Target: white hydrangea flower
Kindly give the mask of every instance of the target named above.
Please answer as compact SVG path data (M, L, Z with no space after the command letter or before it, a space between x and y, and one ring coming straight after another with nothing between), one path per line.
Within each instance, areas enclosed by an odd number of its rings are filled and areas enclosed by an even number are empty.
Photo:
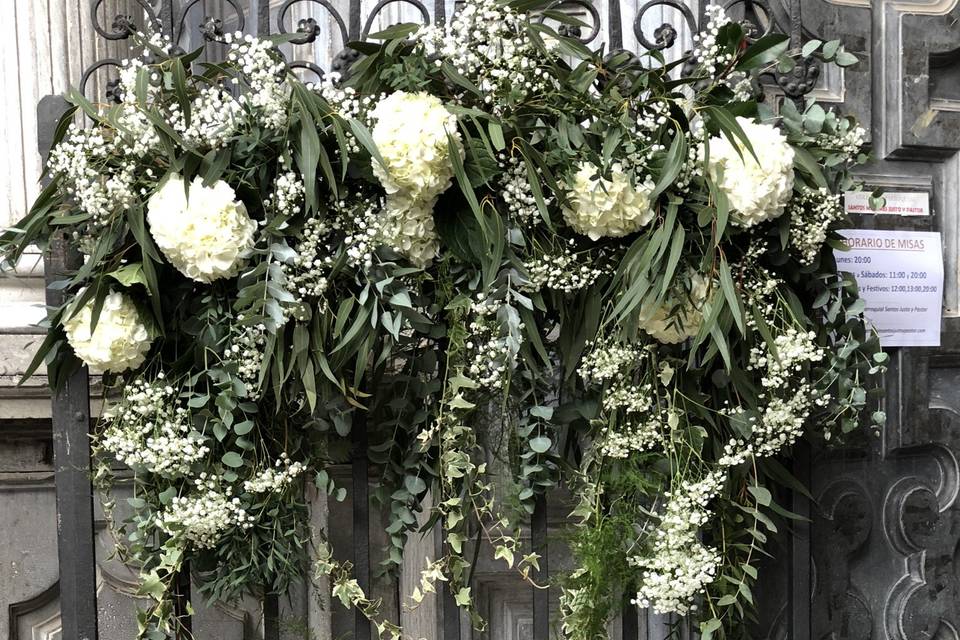
M710 177L727 196L732 213L731 221L739 226L748 227L780 216L791 198L794 182L794 150L788 143L785 136L774 126L755 122L739 116L737 120L749 140L756 154L756 158L738 142L736 146L724 136L715 137L710 140L708 170Z
M183 180L178 174L172 174L164 185L148 199L147 218L152 236L171 264L189 278L205 283L221 278L234 276L238 271L247 252L253 247L256 224L248 215L245 206L237 200L234 190L225 182L219 181L210 187L204 187L200 176L194 179L187 194Z
M448 188L454 175L450 160L448 134L460 145L460 139L455 116L448 112L439 98L423 92L413 93L398 91L380 100L369 114L373 122L372 137L385 164L374 159L372 165L374 173L388 194L398 194L409 200L425 203L437 197Z
M439 238L435 230L435 225L432 213L434 200L429 201L426 205L418 201L410 201L404 198L388 197L380 220L377 234L381 242L392 247L405 256L416 266L423 267L430 263L439 253Z
M610 180L598 175L600 171L595 165L581 162L570 186L570 208L563 208L564 219L574 230L595 240L604 237L621 237L634 232L651 222L655 214L649 197L656 186L649 176L634 186L620 163L615 163L612 167Z
M708 280L698 273L691 271L689 275L690 283L689 291L679 300L675 294L669 296L650 316L643 327L645 332L660 342L667 344L676 344L694 336L699 332L703 319L702 310L711 288Z
M111 292L105 298L95 327L91 330L95 299L91 299L75 314L63 323L66 336L76 355L92 369L98 371L108 371L116 373L135 368L142 364L151 346L152 338L133 301L123 293ZM67 317L72 313L72 308L67 310Z

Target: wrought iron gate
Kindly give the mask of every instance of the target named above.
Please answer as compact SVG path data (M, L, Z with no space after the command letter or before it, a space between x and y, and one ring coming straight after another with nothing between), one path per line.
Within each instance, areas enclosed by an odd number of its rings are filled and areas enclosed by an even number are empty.
M960 410L960 320L946 319L943 349L899 351L888 381L888 427L880 440L860 450L828 453L801 451L794 464L797 476L812 480L816 509L800 494L791 497L793 511L813 518L791 531L780 567L770 567L758 637L774 639L873 638L960 640L960 578L956 576L960 512L958 505L960 437L952 435ZM949 264L947 312L957 314L957 208L960 192L960 32L957 0L851 0L728 0L760 31L776 29L789 33L794 47L806 39L842 38L847 49L865 60L847 72L824 71L803 59L790 74L771 78L771 95L799 99L812 92L829 102L841 103L871 126L879 160L866 171L866 182L890 189L929 190L937 217L916 224L945 232ZM136 28L154 27L180 43L194 36L217 42L226 30L259 34L296 32L287 53L292 65L317 74L350 63L350 50L326 57L326 66L296 53L324 42L362 40L384 14L403 4L421 21L442 21L458 3L435 0L430 7L419 0L381 0L371 7L357 0L336 3L326 0L126 0L134 12L105 17L106 0L93 0L90 8L100 37L124 41ZM59 545L62 637L71 640L96 640L98 620L93 495L90 482L90 416L88 375L84 370L73 375L53 399L53 439ZM570 33L584 42L608 47L683 50L684 31L695 32L703 10L680 0L595 0L578 0L556 3L584 15L596 28ZM366 590L372 580L368 472L363 429L354 429L351 501L353 531L352 556L359 583ZM548 555L549 505L541 497L530 522L531 545L542 555L539 584L548 581L552 559ZM539 640L550 638L551 593L531 588L532 618L516 636ZM615 628L623 640L659 639L658 619L630 609ZM438 605L435 638L459 640L463 631L457 607L448 593ZM40 150L47 150L54 122L65 107L62 98L51 96L40 102ZM261 605L264 639L281 638L279 595L273 593ZM46 260L48 282L76 263L60 243ZM121 61L111 58L94 63L78 80L82 88ZM358 640L371 638L371 625L358 613L351 633ZM863 220L860 224L890 227L904 224L902 220ZM179 594L184 605L190 596L188 580ZM49 290L48 302L58 305L60 293ZM204 12L215 3L221 12Z

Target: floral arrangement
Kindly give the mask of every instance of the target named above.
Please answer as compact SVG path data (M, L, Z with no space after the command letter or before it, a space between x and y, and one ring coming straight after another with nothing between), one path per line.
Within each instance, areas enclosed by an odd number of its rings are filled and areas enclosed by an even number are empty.
M562 635L577 640L607 638L605 625L625 602L696 619L703 637L737 637L749 620L758 559L778 521L795 517L773 499L792 479L780 460L801 437L835 439L884 414L868 415L868 396L886 358L864 320L855 282L833 261L843 214L838 193L856 187L848 171L863 160L863 131L852 121L818 105L763 102L758 76L794 64L785 35L756 38L714 6L682 73L658 53L602 55L542 24L571 18L529 5L473 0L441 27L396 26L363 44L349 76L307 85L291 73L271 40L232 36L226 61L200 64L200 51L179 55L158 37L144 39L144 57L123 64L118 105L94 105L75 92L69 98L92 124L80 128L73 110L62 120L47 165L50 181L25 219L0 237L0 253L11 264L32 244L44 248L62 231L86 260L59 285L69 300L49 313L49 333L32 368L45 361L53 381L84 363L102 373L111 397L94 436L99 482L109 487L114 459L132 468L135 484L120 551L142 571L142 590L154 603L141 614L141 636L161 639L181 627L172 600L173 585L189 561L209 599L284 592L313 557L315 575L329 576L335 597L369 615L382 637L401 638L310 523L304 485L343 499L327 468L345 459L350 432L363 429L379 479L376 500L391 515L383 570L399 571L406 538L419 530L417 513L429 508L428 525L444 528L444 553L425 562L413 603L443 587L483 627L471 594L472 540L528 580L539 559L520 534L539 494L564 485L576 496L567 538L576 567L560 581ZM839 44L814 42L802 53L846 65L852 62Z

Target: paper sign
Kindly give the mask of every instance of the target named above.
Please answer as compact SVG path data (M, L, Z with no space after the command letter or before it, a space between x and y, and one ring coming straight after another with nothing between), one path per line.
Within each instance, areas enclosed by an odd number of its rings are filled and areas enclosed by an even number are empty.
M925 192L889 192L882 194L886 204L880 209L872 209L869 202L870 192L864 191L844 193L845 211L849 214L888 214L904 216L926 216L930 214L929 193Z
M939 346L944 276L940 232L887 231L850 229L839 231L850 247L850 251L836 251L835 256L839 269L853 273L858 283L860 295L866 302L865 316L874 325L880 336L882 346Z

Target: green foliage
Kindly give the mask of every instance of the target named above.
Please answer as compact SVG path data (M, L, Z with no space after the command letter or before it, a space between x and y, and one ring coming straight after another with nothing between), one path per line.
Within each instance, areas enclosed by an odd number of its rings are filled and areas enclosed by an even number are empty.
M176 474L136 461L133 498L116 517L126 557L142 566L141 592L152 604L139 618L141 637L160 638L178 631L170 593L186 562L202 577L201 590L215 601L284 590L305 571L312 545L315 575L330 578L336 599L373 619L384 638L399 638L400 630L386 621L309 521L304 476L322 495L344 500L328 468L349 458L351 432L365 429L369 458L380 479L372 493L388 517L384 572L397 572L408 537L443 526L443 553L424 565L413 605L436 588L448 588L477 628L484 627L471 590L475 559L482 545L529 582L539 557L524 545L522 531L540 495L566 484L577 498L568 538L577 568L561 580L564 634L579 640L606 637L605 624L623 605L648 588L642 565L657 557L671 499L713 475L721 478L700 507L709 515L686 544L717 554L716 573L696 595L696 614L686 599L671 609L697 617L703 638L735 638L751 620L758 559L790 513L777 504L781 487L802 490L775 458L801 436L841 440L863 424L887 358L864 320L853 277L838 272L833 256L842 217L828 220L810 262L797 253L797 224L810 222L799 195L838 193L855 187L848 170L866 159L857 142L855 122L817 105L785 102L776 114L736 84L796 64L786 36L773 34L751 42L733 22L719 30L716 45L729 58L711 73L703 64L685 77L654 52L639 61L621 53L606 59L543 25L506 12L505 27L525 46L532 91L491 71L515 62L495 58L472 67L454 54L436 54L404 24L375 35L381 44L366 44L342 95L366 98L401 90L438 96L456 123L445 131L451 184L431 205L438 253L427 265L410 262L398 238L370 235L391 204L377 175L388 167L369 108L302 84L287 69L279 80L280 126L250 100L239 107L236 126L217 144L187 136L189 124L202 116L204 89L235 84L251 96L259 81L234 60L200 66L195 53L174 57L151 45L157 59L139 68L123 104L102 111L74 91L69 98L109 145L90 159L100 185L130 169L131 202L108 204L104 220L91 214L66 172L56 172L24 220L0 236L0 253L8 264L64 229L89 258L57 284L72 300L49 313L49 333L29 371L46 362L54 386L80 365L63 328L76 309L91 301L98 316L107 292L122 291L133 299L156 340L142 367L104 377L119 411L132 411L129 384L166 380L189 421L182 429L207 449ZM153 237L147 202L172 172L230 185L258 227L239 274L204 284L176 271ZM740 119L777 124L793 152L791 205L750 227L742 224L720 173L709 169L711 153L726 140L746 163L764 161ZM190 528L164 519L209 479L246 514L217 529L213 545L198 544ZM578 233L570 219L586 199L618 198L626 190L648 221L617 233ZM111 485L109 415L96 436L99 484ZM838 43L811 42L801 52L844 66L856 62ZM797 396L809 402L790 415L799 426L771 426L770 413ZM266 470L287 469L292 460L310 472L258 490ZM157 142L144 153L132 153L133 127L143 126ZM807 351L783 373L772 368L798 340ZM278 196L290 175L303 184L292 204ZM71 143L70 113L55 138ZM576 184L589 178L593 191L578 194Z

